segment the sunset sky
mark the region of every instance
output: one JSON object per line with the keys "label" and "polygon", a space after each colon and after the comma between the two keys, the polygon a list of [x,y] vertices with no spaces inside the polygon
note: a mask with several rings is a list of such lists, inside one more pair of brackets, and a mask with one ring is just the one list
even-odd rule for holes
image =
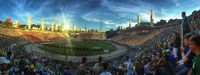
{"label": "sunset sky", "polygon": [[5,18],[9,17],[13,20],[11,21],[13,22],[17,20],[22,24],[26,24],[27,22],[27,17],[30,15],[32,18],[32,24],[41,24],[41,20],[43,16],[44,17],[45,23],[45,25],[50,27],[51,22],[60,23],[64,23],[69,30],[73,26],[71,25],[75,25],[79,28],[84,28],[85,24],[86,24],[89,29],[100,29],[100,22],[102,18],[103,26],[103,30],[107,30],[112,28],[114,29],[118,26],[120,26],[127,27],[129,18],[131,19],[132,26],[133,25],[135,25],[137,21],[137,15],[141,15],[141,21],[144,22],[149,22],[150,14],[150,10],[154,8],[155,14],[155,22],[159,21],[161,19],[167,20],[170,19],[181,18],[181,13],[182,11],[186,11],[187,15],[189,15],[195,10],[199,10],[200,8],[200,3],[199,5],[200,0],[0,0],[0,20],[5,22]]}

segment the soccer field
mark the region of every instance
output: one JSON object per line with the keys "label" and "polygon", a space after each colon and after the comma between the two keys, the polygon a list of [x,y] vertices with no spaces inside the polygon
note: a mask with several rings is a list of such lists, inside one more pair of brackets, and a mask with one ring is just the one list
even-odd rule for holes
{"label": "soccer field", "polygon": [[85,40],[81,41],[68,41],[60,43],[46,44],[42,44],[42,46],[37,46],[41,49],[49,52],[65,55],[80,56],[87,56],[96,55],[109,53],[117,49],[116,48],[116,47],[111,44],[107,41],[97,40]]}

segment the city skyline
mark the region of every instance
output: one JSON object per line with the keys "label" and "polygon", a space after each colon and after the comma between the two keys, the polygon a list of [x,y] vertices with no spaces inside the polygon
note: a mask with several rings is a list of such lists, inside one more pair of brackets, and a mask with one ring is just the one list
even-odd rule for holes
{"label": "city skyline", "polygon": [[0,20],[4,22],[7,17],[11,18],[12,22],[18,21],[22,24],[27,24],[28,20],[28,16],[31,16],[31,23],[34,24],[40,24],[41,26],[41,20],[44,16],[45,26],[51,27],[52,22],[60,24],[65,24],[65,27],[69,29],[70,27],[71,29],[73,25],[76,25],[78,29],[79,28],[84,29],[86,24],[87,25],[87,29],[100,29],[101,21],[102,18],[103,31],[111,29],[116,29],[118,25],[119,26],[128,27],[129,25],[129,18],[131,21],[131,26],[134,26],[137,22],[137,18],[139,14],[140,18],[140,22],[150,22],[150,17],[151,9],[154,9],[155,16],[154,19],[154,23],[155,23],[161,19],[167,20],[172,19],[181,18],[181,12],[184,11],[187,13],[187,16],[191,14],[194,10],[198,10],[200,9],[200,5],[198,4],[199,0],[189,0],[185,1],[177,0],[124,0],[1,0],[0,3]]}

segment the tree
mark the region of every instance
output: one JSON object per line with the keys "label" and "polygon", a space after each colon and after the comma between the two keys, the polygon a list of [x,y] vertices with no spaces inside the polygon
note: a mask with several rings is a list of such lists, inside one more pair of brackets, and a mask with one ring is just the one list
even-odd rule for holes
{"label": "tree", "polygon": [[161,19],[161,20],[154,25],[159,26],[167,24],[166,20]]}
{"label": "tree", "polygon": [[175,19],[170,19],[169,18],[168,23],[172,23],[174,20]]}
{"label": "tree", "polygon": [[91,32],[94,32],[96,30],[92,29],[91,28]]}
{"label": "tree", "polygon": [[106,37],[109,38],[113,37],[113,36],[117,35],[117,31],[115,31],[112,29],[108,30],[110,31],[106,31]]}
{"label": "tree", "polygon": [[2,24],[2,21],[0,21],[0,24]]}
{"label": "tree", "polygon": [[8,27],[12,27],[13,23],[12,25],[12,22],[4,22],[4,25]]}
{"label": "tree", "polygon": [[121,29],[120,26],[118,26],[116,31],[119,31]]}
{"label": "tree", "polygon": [[198,11],[196,10],[191,13],[194,14]]}

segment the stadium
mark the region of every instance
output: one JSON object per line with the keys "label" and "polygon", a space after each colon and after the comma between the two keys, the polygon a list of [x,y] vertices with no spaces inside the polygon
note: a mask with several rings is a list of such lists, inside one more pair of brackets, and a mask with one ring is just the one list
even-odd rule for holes
{"label": "stadium", "polygon": [[[200,50],[200,6],[198,5],[198,1],[188,1],[182,2],[178,0],[169,0],[161,1],[161,0],[149,2],[144,0],[129,0],[125,1],[121,0],[88,0],[84,1],[78,0],[70,1],[72,0],[46,0],[42,1],[36,0],[2,0],[0,3],[0,55],[0,75],[199,75],[200,71],[200,65],[199,67],[200,57],[199,58]],[[189,6],[189,3],[193,3],[194,5]]]}

